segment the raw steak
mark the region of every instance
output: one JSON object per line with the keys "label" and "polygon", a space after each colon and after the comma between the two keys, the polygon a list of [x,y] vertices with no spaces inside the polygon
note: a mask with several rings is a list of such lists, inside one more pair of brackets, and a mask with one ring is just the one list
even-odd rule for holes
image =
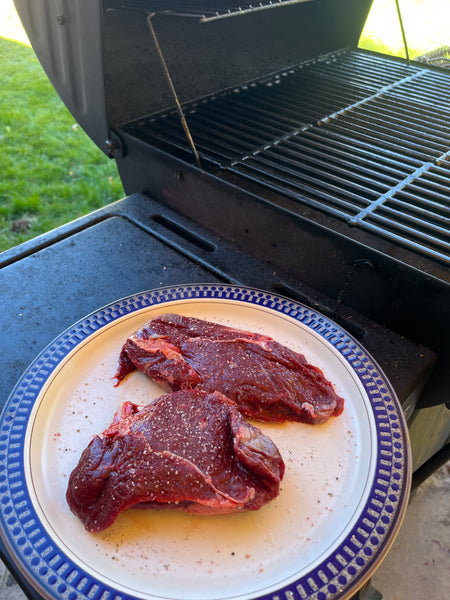
{"label": "raw steak", "polygon": [[110,526],[121,512],[130,507],[147,508],[173,508],[201,514],[225,514],[246,510],[256,510],[277,496],[284,471],[284,463],[275,444],[256,427],[245,420],[231,401],[218,392],[181,391],[162,396],[144,408],[127,401],[122,404],[108,429],[94,437],[82,454],[78,464],[70,475],[66,498],[71,509],[91,532],[98,532]]}
{"label": "raw steak", "polygon": [[267,336],[248,332],[194,318],[171,314],[164,314],[151,320],[127,339],[120,354],[118,371],[115,376],[118,383],[129,373],[137,368],[166,389],[202,389],[208,391],[218,390],[234,401],[241,412],[248,418],[264,421],[298,421],[308,423],[323,423],[331,416],[338,416],[343,410],[344,400],[336,394],[331,383],[326,379],[320,369],[308,363],[304,356],[291,350]]}

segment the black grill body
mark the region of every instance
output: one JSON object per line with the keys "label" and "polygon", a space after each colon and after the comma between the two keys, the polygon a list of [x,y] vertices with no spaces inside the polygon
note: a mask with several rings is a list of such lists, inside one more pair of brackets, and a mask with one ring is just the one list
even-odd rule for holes
{"label": "black grill body", "polygon": [[97,145],[116,160],[126,193],[139,205],[126,218],[219,279],[271,289],[313,306],[347,326],[381,364],[393,382],[409,419],[416,408],[440,407],[445,414],[439,425],[439,439],[427,456],[444,445],[449,420],[444,408],[449,399],[450,329],[450,76],[445,69],[359,50],[356,46],[372,1],[368,0],[319,0],[240,2],[121,0],[77,0],[66,2],[16,0],[16,5],[36,53],[62,99]]}

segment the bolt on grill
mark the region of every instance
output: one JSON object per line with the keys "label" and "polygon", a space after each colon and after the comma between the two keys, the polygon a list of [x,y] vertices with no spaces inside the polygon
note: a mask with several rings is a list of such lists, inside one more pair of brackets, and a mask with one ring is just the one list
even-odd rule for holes
{"label": "bolt on grill", "polygon": [[[446,73],[416,64],[408,66],[394,59],[357,50],[339,52],[292,68],[270,77],[184,107],[187,122],[205,169],[219,167],[296,201],[401,245],[430,258],[450,265],[450,79]],[[170,113],[127,124],[125,130],[153,144],[185,158],[190,150],[176,113]]]}

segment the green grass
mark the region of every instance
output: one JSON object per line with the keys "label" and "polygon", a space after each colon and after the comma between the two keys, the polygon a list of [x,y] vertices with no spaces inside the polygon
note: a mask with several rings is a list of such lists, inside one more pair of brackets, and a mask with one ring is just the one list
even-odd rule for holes
{"label": "green grass", "polygon": [[55,92],[30,47],[0,37],[0,67],[1,77],[0,100],[0,251],[4,250],[89,212],[122,196],[123,190],[115,164],[100,151],[76,123]]}
{"label": "green grass", "polygon": [[[400,7],[410,58],[414,59],[441,47],[450,45],[450,0],[399,0]],[[395,0],[374,0],[359,43],[362,48],[396,56],[405,57],[403,41],[397,13]]]}
{"label": "green grass", "polygon": [[[28,43],[11,0],[1,0],[0,5],[0,251],[4,250],[89,212],[123,196],[123,191],[114,161],[109,160],[93,143],[76,123],[55,92]],[[450,44],[450,0],[400,0],[410,55],[413,58]],[[404,56],[403,44],[394,0],[375,0],[360,41],[360,47],[389,54]]]}

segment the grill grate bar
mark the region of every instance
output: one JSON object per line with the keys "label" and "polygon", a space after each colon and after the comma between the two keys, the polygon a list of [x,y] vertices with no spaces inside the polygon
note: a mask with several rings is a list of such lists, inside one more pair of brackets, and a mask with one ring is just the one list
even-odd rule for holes
{"label": "grill grate bar", "polygon": [[[420,215],[422,219],[429,219],[433,218],[442,223],[447,227],[445,229],[448,235],[450,228],[450,204],[445,205],[438,201],[439,197],[433,200],[425,198],[421,195],[416,193],[414,189],[410,188],[409,192],[399,193],[393,200],[392,205],[397,204],[405,211],[411,211],[412,213]],[[445,198],[441,197],[442,201]]]}
{"label": "grill grate bar", "polygon": [[260,184],[267,184],[270,189],[288,197],[304,202],[309,206],[322,211],[324,203],[327,205],[327,213],[338,218],[342,218],[342,214],[356,214],[359,209],[357,205],[362,206],[368,201],[349,191],[349,198],[345,197],[337,187],[328,186],[328,189],[321,189],[314,185],[321,182],[310,178],[310,182],[305,182],[298,179],[293,186],[293,177],[289,181],[287,177],[282,178],[277,176],[271,177],[267,170],[258,163],[252,165],[250,161],[243,164],[238,173],[245,175],[250,180]]}
{"label": "grill grate bar", "polygon": [[[446,253],[450,253],[450,239],[449,235],[450,219],[443,219],[438,215],[434,215],[436,220],[430,219],[429,214],[425,221],[420,214],[417,216],[410,211],[410,207],[407,203],[403,205],[397,199],[395,203],[383,205],[383,209],[372,215],[372,220],[368,223],[382,223],[387,228],[407,233],[411,239],[418,239],[426,241],[429,245],[430,251]],[[401,210],[404,208],[408,210]]]}
{"label": "grill grate bar", "polygon": [[425,203],[425,195],[435,199],[445,204],[449,207],[450,205],[449,192],[450,194],[448,177],[446,177],[437,173],[429,172],[427,177],[417,181],[409,187],[415,192],[417,189],[417,194],[421,195]]}
{"label": "grill grate bar", "polygon": [[419,161],[426,161],[431,158],[438,158],[445,148],[445,138],[440,139],[440,144],[433,142],[431,134],[427,137],[418,135],[414,137],[413,133],[406,132],[404,127],[387,126],[368,120],[358,113],[350,117],[346,117],[330,123],[331,127],[336,129],[343,130],[349,135],[361,136],[379,146],[385,146],[400,154],[408,155],[415,158]]}
{"label": "grill grate bar", "polygon": [[256,182],[261,177],[268,181],[280,191],[282,189],[286,195],[296,198],[300,197],[300,193],[307,193],[310,199],[315,198],[328,202],[336,207],[341,206],[352,214],[356,215],[372,201],[375,201],[378,196],[377,191],[369,188],[355,180],[350,181],[328,170],[324,179],[324,173],[317,168],[313,169],[309,166],[303,170],[294,167],[294,163],[289,164],[287,160],[283,163],[273,159],[272,150],[257,160],[251,158],[242,163],[235,172],[245,173]]}
{"label": "grill grate bar", "polygon": [[383,169],[395,169],[401,174],[414,170],[415,161],[407,157],[400,155],[396,152],[384,147],[380,148],[375,146],[365,139],[350,138],[336,130],[325,127],[311,128],[302,137],[305,143],[311,139],[316,140],[325,147],[326,151],[336,153],[337,159],[349,152],[350,156],[356,163],[373,164],[378,168]]}
{"label": "grill grate bar", "polygon": [[450,244],[448,240],[449,227],[443,227],[427,219],[425,226],[423,219],[390,206],[391,205],[387,204],[375,215],[375,219],[381,219],[386,218],[389,225],[395,224],[396,229],[407,231],[412,236],[417,236],[420,231],[420,237],[425,239],[435,247],[444,251],[450,252]]}
{"label": "grill grate bar", "polygon": [[421,255],[437,260],[446,264],[450,264],[448,257],[450,249],[446,243],[444,247],[435,247],[436,240],[435,236],[431,236],[421,233],[419,234],[417,229],[398,226],[394,219],[392,214],[387,217],[380,216],[375,222],[369,222],[365,224],[365,229],[379,236],[398,243],[399,245],[404,246],[415,252],[420,248],[422,249]]}
{"label": "grill grate bar", "polygon": [[272,167],[276,168],[281,173],[287,170],[300,178],[305,170],[310,174],[320,177],[322,184],[326,179],[338,182],[344,187],[348,186],[350,181],[353,189],[360,187],[362,192],[367,192],[368,186],[380,193],[387,187],[395,185],[397,179],[391,175],[381,173],[373,169],[369,169],[367,165],[356,165],[351,161],[344,159],[342,155],[335,157],[312,151],[306,152],[300,147],[301,139],[297,145],[295,140],[291,140],[280,147],[271,148],[265,154],[271,162]]}
{"label": "grill grate bar", "polygon": [[348,221],[352,224],[356,224],[360,223],[371,213],[373,213],[390,198],[396,195],[396,193],[406,187],[409,183],[413,181],[433,166],[431,163],[426,163],[404,179],[405,180],[400,181],[392,188],[382,195],[374,202],[369,205],[357,215]]}
{"label": "grill grate bar", "polygon": [[[423,107],[427,107],[432,110],[439,110],[448,111],[448,76],[442,76],[432,72],[430,73],[424,73],[422,78],[414,86],[407,82],[402,86],[401,93],[401,98],[409,99],[417,105]],[[400,95],[398,90],[393,90],[392,94],[398,98]]]}
{"label": "grill grate bar", "polygon": [[[433,163],[427,163],[406,177],[404,181],[391,188],[377,198],[371,197],[367,194],[356,194],[341,186],[336,187],[337,180],[333,178],[325,188],[321,178],[319,187],[310,177],[308,182],[283,179],[279,173],[271,174],[275,181],[270,180],[270,187],[291,198],[301,198],[303,203],[315,208],[322,207],[327,202],[327,213],[341,218],[345,215],[348,223],[373,232],[388,239],[393,239],[397,242],[424,255],[450,265],[450,169],[437,166]],[[255,181],[268,176],[268,167],[259,173],[259,164],[255,165],[249,162],[238,171],[249,169],[247,176]],[[438,196],[434,188],[437,184],[441,192]],[[426,192],[428,185],[433,190]],[[425,193],[433,199],[426,199]],[[352,180],[344,180],[347,185]],[[352,185],[352,191],[358,188]]]}
{"label": "grill grate bar", "polygon": [[[355,155],[345,151],[331,152],[330,148],[318,143],[313,140],[306,140],[302,136],[288,141],[284,146],[284,153],[288,156],[294,157],[289,161],[293,163],[301,161],[305,166],[309,163],[320,166],[325,170],[331,170],[340,172],[350,179],[354,176],[361,178],[363,175],[374,180],[381,180],[385,182],[389,185],[394,185],[401,175],[401,171],[394,168],[390,165],[381,166],[379,161],[366,160],[363,162]],[[290,160],[282,156],[281,160]]]}
{"label": "grill grate bar", "polygon": [[[275,89],[269,85],[262,96],[261,89],[251,90],[245,94],[235,94],[217,103],[218,109],[226,111],[235,108],[240,110],[243,115],[253,116],[256,112],[262,116],[266,115],[272,119],[276,119],[279,124],[280,129],[286,133],[302,124],[314,122],[328,114],[337,110],[342,106],[346,106],[356,100],[344,89],[340,90],[336,87],[330,88],[326,83],[314,84],[304,80],[298,82],[301,87],[301,94],[295,96],[293,91],[280,87]],[[208,114],[209,104],[201,107],[203,113]]]}
{"label": "grill grate bar", "polygon": [[[150,144],[156,145],[169,152],[177,151],[182,157],[188,160],[192,154],[191,150],[186,146],[186,138],[180,126],[179,122],[176,118],[168,117],[153,124],[151,130],[140,126],[139,122],[128,126],[127,130],[130,134],[135,136]],[[235,146],[230,151],[228,145],[224,142],[220,147],[220,154],[215,154],[211,149],[211,140],[200,138],[198,130],[196,130],[196,146],[202,158],[207,159],[216,164],[221,164],[225,161],[230,161],[234,158]]]}
{"label": "grill grate bar", "polygon": [[[241,139],[237,137],[228,139],[226,135],[222,132],[221,137],[221,145],[217,146],[211,130],[207,127],[202,128],[197,122],[194,127],[190,125],[190,129],[195,141],[198,151],[203,159],[207,159],[219,165],[225,162],[232,162],[236,156],[236,153],[249,151],[250,144],[244,145]],[[164,124],[158,123],[152,130],[150,135],[146,132],[139,132],[139,137],[145,137],[146,141],[153,143],[160,140],[169,150],[172,145],[176,148],[188,152],[190,152],[186,145],[186,139],[176,119],[172,119],[166,118]]]}
{"label": "grill grate bar", "polygon": [[406,104],[401,107],[390,105],[388,98],[384,97],[382,102],[376,100],[364,106],[360,112],[365,121],[372,123],[379,123],[386,124],[389,128],[394,127],[403,131],[416,139],[419,137],[426,140],[436,141],[440,147],[448,142],[448,138],[450,131],[449,125],[445,125],[447,116],[436,111],[430,113],[426,111],[421,111],[410,109]]}
{"label": "grill grate bar", "polygon": [[[413,125],[414,130],[427,131],[431,123],[439,132],[439,128],[448,133],[449,126],[446,120],[448,111],[440,111],[438,107],[430,109],[416,102],[407,102],[404,97],[401,102],[389,91],[379,98],[375,97],[368,100],[361,108],[374,118],[380,118],[380,110],[383,118],[386,116],[393,120],[402,121],[406,121],[408,126]],[[427,121],[423,122],[425,116]]]}
{"label": "grill grate bar", "polygon": [[[247,135],[255,140],[255,144],[260,145],[283,134],[286,129],[282,127],[268,116],[263,118],[260,114],[256,119],[255,115],[252,116],[249,112],[229,110],[225,112],[219,111],[212,107],[208,107],[208,110],[193,118],[193,123],[202,123],[208,127],[212,127],[219,122],[239,135],[242,134]],[[251,151],[256,147],[253,144]]]}
{"label": "grill grate bar", "polygon": [[340,84],[344,82],[348,85],[363,90],[365,98],[369,94],[379,93],[386,90],[391,86],[422,75],[421,69],[413,66],[408,67],[401,63],[392,62],[383,64],[378,57],[354,51],[349,51],[337,60],[337,64],[330,61],[326,62],[322,61],[316,64],[313,70],[316,77],[321,76],[330,81],[334,81]]}
{"label": "grill grate bar", "polygon": [[202,115],[215,122],[219,119],[234,123],[236,130],[242,127],[265,133],[266,140],[271,140],[275,138],[280,137],[287,132],[293,135],[298,128],[306,125],[284,115],[278,115],[274,116],[273,111],[267,110],[257,106],[254,106],[252,111],[241,105],[235,102],[231,102],[224,106],[217,105],[209,105]]}

